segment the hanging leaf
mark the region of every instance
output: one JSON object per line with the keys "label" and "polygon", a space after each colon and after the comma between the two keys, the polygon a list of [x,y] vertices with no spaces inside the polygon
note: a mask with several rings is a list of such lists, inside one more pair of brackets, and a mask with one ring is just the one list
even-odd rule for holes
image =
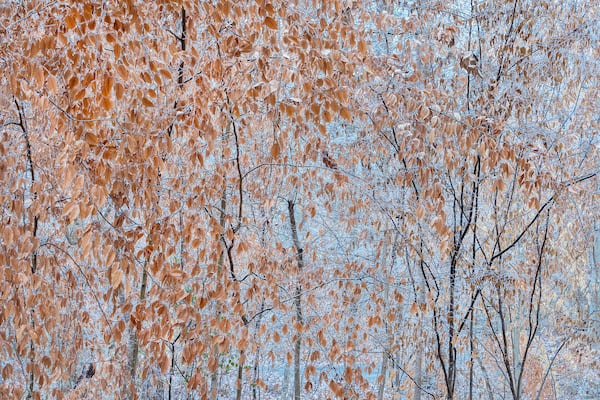
{"label": "hanging leaf", "polygon": [[146,97],[143,97],[142,100],[142,104],[146,107],[154,107],[154,103]]}
{"label": "hanging leaf", "polygon": [[278,141],[276,140],[275,140],[272,145],[270,151],[271,157],[273,157],[275,159],[279,158],[280,152],[280,146]]}
{"label": "hanging leaf", "polygon": [[274,30],[278,28],[278,26],[277,22],[274,18],[267,16],[264,20],[264,24],[269,28]]}
{"label": "hanging leaf", "polygon": [[115,290],[120,286],[122,281],[123,273],[121,270],[117,269],[112,269],[111,276],[111,287]]}

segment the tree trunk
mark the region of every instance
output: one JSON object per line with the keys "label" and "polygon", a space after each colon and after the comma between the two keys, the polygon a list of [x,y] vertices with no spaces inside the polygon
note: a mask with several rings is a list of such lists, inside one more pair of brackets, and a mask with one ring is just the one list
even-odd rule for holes
{"label": "tree trunk", "polygon": [[[416,348],[416,360],[414,384],[413,388],[414,400],[421,400],[421,394],[423,386],[423,359],[425,355],[425,347],[424,345],[426,338],[425,334],[417,340]],[[419,280],[419,285],[422,289],[418,291],[418,302],[422,304],[425,302],[425,298],[424,289],[426,284],[425,279],[422,275]],[[424,333],[423,324],[423,313],[419,310],[418,317],[419,320],[418,325],[418,330]]]}
{"label": "tree trunk", "polygon": [[[513,371],[514,376],[519,376],[521,372],[520,371],[522,367],[520,364],[521,360],[520,347],[520,333],[519,324],[515,323],[512,328],[511,331],[512,354],[513,360]],[[518,313],[516,318],[520,319]]]}
{"label": "tree trunk", "polygon": [[304,266],[303,259],[303,250],[298,238],[297,227],[294,212],[294,202],[290,200],[288,202],[288,210],[290,221],[290,225],[294,246],[296,250],[296,258],[298,270],[297,282],[296,286],[295,295],[296,320],[299,328],[296,333],[296,338],[294,346],[294,400],[300,400],[301,396],[301,379],[300,366],[301,348],[303,321],[302,306],[301,297],[302,293],[301,280],[301,274]]}
{"label": "tree trunk", "polygon": [[594,309],[600,309],[600,222],[596,222],[594,225],[594,237],[592,246],[591,251],[591,256],[590,258],[592,263],[591,267],[592,273],[592,283],[593,303]]}
{"label": "tree trunk", "polygon": [[[35,184],[36,179],[33,165],[31,144],[25,114],[21,104],[15,98],[14,102],[17,108],[19,119],[18,125],[23,133],[26,149],[27,172],[29,172],[31,177],[31,185],[28,191],[30,198],[33,200],[37,199],[37,192],[31,193],[32,186]],[[35,381],[34,367],[36,351],[33,339],[29,340],[29,364],[28,391],[27,398],[29,399],[33,397]],[[35,241],[37,238],[39,215],[34,215],[33,218],[28,218],[28,222],[32,223],[32,236]],[[31,255],[31,264],[30,268],[32,276],[36,274],[37,270],[37,252],[33,251]],[[30,317],[31,332],[35,332],[35,308],[31,306],[29,311]],[[32,296],[34,290],[32,287]],[[28,207],[27,211],[31,210]]]}
{"label": "tree trunk", "polygon": [[245,351],[241,349],[238,365],[237,375],[236,386],[236,400],[241,400],[242,393],[243,379],[243,371],[245,364]]}
{"label": "tree trunk", "polygon": [[477,354],[476,358],[477,360],[483,375],[486,387],[488,394],[488,399],[490,400],[494,400],[493,392],[487,372],[483,363],[480,357]]}
{"label": "tree trunk", "polygon": [[[379,386],[378,391],[377,400],[383,400],[384,397],[386,384],[387,380],[389,359],[391,355],[393,340],[394,340],[393,336],[392,327],[390,323],[389,324],[386,317],[385,319],[386,343],[382,355]],[[392,276],[396,258],[396,244],[398,235],[396,234],[391,245],[391,261],[388,276]],[[384,305],[383,314],[387,315],[389,303],[389,299],[390,283],[386,276],[384,278],[385,285],[384,294]],[[402,305],[401,303],[397,305],[400,309],[398,315],[402,315],[401,309]]]}
{"label": "tree trunk", "polygon": [[[473,382],[474,378],[473,357],[473,353],[474,339],[473,334],[474,314],[474,310],[470,314],[469,329],[469,385],[468,400],[473,400]],[[472,299],[473,301],[473,296]]]}
{"label": "tree trunk", "polygon": [[[298,331],[294,347],[294,400],[300,400],[301,396],[301,381],[300,366],[301,344],[301,335]],[[298,319],[298,313],[297,316]]]}
{"label": "tree trunk", "polygon": [[263,298],[256,323],[256,329],[254,335],[254,339],[257,344],[253,368],[252,387],[252,399],[257,400],[257,398],[260,394],[258,384],[257,386],[259,375],[260,358],[261,350],[261,344],[257,337],[259,331],[260,331],[262,316],[264,312],[265,306],[264,298]]}
{"label": "tree trunk", "polygon": [[282,396],[281,400],[287,400],[288,398],[289,384],[289,364],[285,363],[284,375],[283,379],[282,392]]}
{"label": "tree trunk", "polygon": [[[128,395],[128,398],[131,399],[135,398],[135,384],[137,371],[139,352],[139,342],[135,328],[131,330],[130,337],[130,343],[131,351],[129,363],[130,387]],[[140,288],[140,296],[139,294],[140,303],[144,302],[146,296],[147,286],[147,282],[148,276],[145,263],[142,273],[142,278]]]}
{"label": "tree trunk", "polygon": [[[211,372],[210,387],[210,400],[218,400],[218,392],[219,378],[218,380],[219,360],[220,356],[216,343],[213,347],[211,356],[216,363],[215,369]],[[220,202],[221,212],[219,220],[219,223],[223,232],[225,231],[227,199],[226,184],[225,182]],[[217,264],[217,276],[221,277],[225,259],[225,249],[222,249]],[[221,302],[217,299],[216,310],[217,319],[221,312]],[[223,181],[226,182],[226,178],[225,175]]]}
{"label": "tree trunk", "polygon": [[382,353],[382,361],[380,373],[380,379],[378,391],[377,400],[383,400],[384,397],[387,373],[388,359],[388,355],[387,350]]}
{"label": "tree trunk", "polygon": [[414,392],[413,398],[416,400],[421,400],[422,375],[422,371],[423,369],[422,365],[423,357],[423,345],[420,340],[417,345],[417,353],[416,358],[417,356],[416,364],[415,379],[413,388]]}

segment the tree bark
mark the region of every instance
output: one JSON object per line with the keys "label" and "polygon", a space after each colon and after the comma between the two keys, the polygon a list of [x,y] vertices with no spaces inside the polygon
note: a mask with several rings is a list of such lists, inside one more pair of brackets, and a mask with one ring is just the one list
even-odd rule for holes
{"label": "tree bark", "polygon": [[[128,398],[131,399],[135,398],[135,383],[136,379],[138,362],[139,352],[139,342],[135,328],[131,330],[130,338],[131,354],[129,363],[130,387],[128,395]],[[142,278],[140,288],[140,293],[139,295],[140,303],[143,303],[146,297],[147,287],[147,282],[148,276],[145,264],[142,273]]]}
{"label": "tree bark", "polygon": [[236,400],[241,400],[242,393],[243,377],[243,371],[245,364],[245,351],[241,349],[238,365],[237,375],[236,386]]}
{"label": "tree bark", "polygon": [[[261,348],[261,344],[259,341],[256,350],[255,359],[253,367],[253,375],[252,396],[253,400],[257,400],[257,395],[258,397],[260,392],[257,393],[257,389],[260,390],[257,384],[259,375],[260,360]],[[260,331],[261,322],[264,309],[264,298],[261,304],[260,313],[257,319],[255,335]]]}
{"label": "tree bark", "polygon": [[491,385],[490,380],[484,365],[481,359],[478,355],[475,355],[483,375],[486,387],[488,394],[488,399],[490,400],[494,400],[493,391]]}
{"label": "tree bark", "polygon": [[282,396],[281,400],[287,400],[288,398],[289,384],[289,364],[285,363],[284,373],[282,389]]}
{"label": "tree bark", "polygon": [[299,329],[296,333],[296,338],[294,346],[294,400],[300,400],[301,396],[301,380],[300,365],[301,349],[302,335],[303,319],[301,295],[302,295],[301,278],[301,274],[304,267],[303,254],[303,249],[300,243],[297,232],[297,226],[294,213],[294,202],[288,199],[288,210],[290,221],[290,226],[294,245],[296,252],[296,258],[298,270],[298,274],[295,295],[296,320],[299,325]]}
{"label": "tree bark", "polygon": [[[218,367],[219,355],[218,346],[214,344],[211,357],[215,358],[217,363],[215,370],[211,372],[210,387],[210,400],[218,400]],[[226,188],[224,186],[220,203],[221,211],[219,222],[223,231],[225,230],[227,201]],[[218,272],[217,276],[221,277],[225,259],[225,249],[223,249],[219,255],[218,264]],[[220,301],[217,301],[216,310],[217,318],[221,312],[221,306]],[[223,182],[227,182],[225,178]]]}
{"label": "tree bark", "polygon": [[387,374],[388,360],[388,354],[385,350],[382,354],[382,360],[380,376],[381,381],[379,382],[379,386],[378,391],[377,400],[383,400],[384,397]]}
{"label": "tree bark", "polygon": [[[384,398],[386,384],[387,380],[389,359],[392,353],[392,345],[394,341],[394,337],[392,329],[392,324],[387,321],[386,317],[384,323],[385,324],[386,340],[384,351],[382,352],[382,356],[380,374],[380,379],[378,391],[377,400],[383,400]],[[394,269],[396,258],[396,247],[398,236],[396,233],[391,245],[391,259],[388,276],[393,276]],[[384,276],[385,287],[384,292],[384,305],[383,314],[387,316],[387,312],[389,304],[390,281]],[[402,303],[398,303],[398,313],[401,319],[402,313],[401,309],[402,307]],[[398,321],[399,324],[402,321]]]}
{"label": "tree bark", "polygon": [[[31,193],[32,186],[36,181],[32,158],[32,149],[24,110],[21,104],[15,98],[14,102],[17,108],[19,119],[18,125],[22,132],[25,140],[26,150],[26,170],[30,173],[31,179],[31,185],[29,189],[29,195],[33,200],[37,200],[37,192]],[[30,339],[29,346],[29,366],[28,389],[27,399],[32,399],[35,386],[35,380],[34,367],[36,351],[33,339]],[[39,215],[35,215],[27,220],[32,223],[32,236],[35,241],[37,239]],[[37,251],[34,250],[31,255],[31,264],[30,268],[32,276],[36,274],[37,270]],[[30,306],[29,315],[30,323],[32,332],[35,332],[35,308]]]}
{"label": "tree bark", "polygon": [[[413,398],[416,400],[421,400],[422,375],[422,371],[423,369],[422,365],[423,357],[423,346],[422,341],[419,341],[417,345],[417,353],[416,357],[417,357],[415,369],[416,369],[415,374],[415,380],[413,388]],[[419,326],[420,328],[420,323]]]}

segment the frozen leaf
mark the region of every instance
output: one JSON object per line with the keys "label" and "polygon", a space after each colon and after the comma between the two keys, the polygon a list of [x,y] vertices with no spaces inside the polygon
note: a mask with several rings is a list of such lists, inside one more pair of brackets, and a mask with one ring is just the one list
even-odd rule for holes
{"label": "frozen leaf", "polygon": [[273,29],[277,29],[278,27],[277,21],[274,18],[267,16],[264,21],[265,24],[268,28]]}

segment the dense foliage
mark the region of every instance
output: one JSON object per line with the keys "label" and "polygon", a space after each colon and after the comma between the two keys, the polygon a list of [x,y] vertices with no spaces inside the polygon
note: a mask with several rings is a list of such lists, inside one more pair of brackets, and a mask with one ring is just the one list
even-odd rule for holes
{"label": "dense foliage", "polygon": [[289,398],[405,399],[527,399],[596,398],[600,396],[600,201],[599,7],[594,0],[330,1],[120,1],[14,0],[0,3],[0,209],[0,398],[258,399]]}

